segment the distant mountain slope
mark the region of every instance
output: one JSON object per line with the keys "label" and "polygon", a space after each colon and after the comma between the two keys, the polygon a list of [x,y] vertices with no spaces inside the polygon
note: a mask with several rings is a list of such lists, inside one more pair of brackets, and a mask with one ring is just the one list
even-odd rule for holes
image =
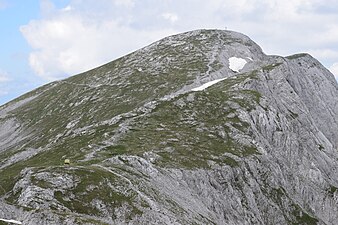
{"label": "distant mountain slope", "polygon": [[[46,85],[0,107],[0,218],[17,220],[27,224],[334,224],[338,219],[338,86],[332,74],[310,55],[300,54],[285,57],[265,55],[259,46],[244,35],[232,31],[210,30],[198,30],[165,38],[135,52],[88,72]],[[70,165],[64,165],[64,159],[70,159]]]}

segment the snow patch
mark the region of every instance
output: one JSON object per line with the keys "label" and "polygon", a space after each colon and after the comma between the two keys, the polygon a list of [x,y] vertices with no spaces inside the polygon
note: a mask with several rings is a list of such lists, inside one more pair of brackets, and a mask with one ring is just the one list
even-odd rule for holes
{"label": "snow patch", "polygon": [[239,72],[242,68],[243,70],[243,68],[247,62],[246,60],[242,58],[232,57],[230,58],[229,59],[229,68],[234,71],[237,72]]}
{"label": "snow patch", "polygon": [[192,89],[192,91],[201,91],[221,81],[227,79],[225,78],[220,78],[222,79],[217,79],[206,83],[198,87]]}
{"label": "snow patch", "polygon": [[18,224],[22,224],[22,222],[14,220],[1,219],[0,217],[0,221],[2,221],[10,223]]}

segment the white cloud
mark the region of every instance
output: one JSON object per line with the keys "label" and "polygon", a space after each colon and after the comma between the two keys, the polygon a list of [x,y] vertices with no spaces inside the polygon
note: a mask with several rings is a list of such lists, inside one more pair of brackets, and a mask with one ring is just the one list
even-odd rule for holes
{"label": "white cloud", "polygon": [[338,57],[338,51],[331,49],[321,48],[323,49],[311,49],[307,51],[309,53],[317,58],[324,59],[337,59]]}
{"label": "white cloud", "polygon": [[40,76],[48,80],[53,80],[62,78],[91,69],[97,66],[110,61],[129,52],[137,49],[164,36],[171,34],[173,31],[169,29],[153,30],[136,30],[126,26],[120,25],[118,21],[109,19],[97,20],[90,18],[86,15],[75,11],[62,9],[51,17],[45,19],[32,21],[28,24],[20,28],[23,35],[34,50],[30,53],[29,62],[34,71]]}
{"label": "white cloud", "polygon": [[0,83],[4,83],[10,81],[10,80],[7,73],[2,71],[0,71]]}
{"label": "white cloud", "polygon": [[135,4],[133,0],[114,0],[115,5],[120,6],[128,7],[130,8],[134,6]]}
{"label": "white cloud", "polygon": [[334,63],[329,69],[332,73],[332,75],[333,73],[338,81],[338,62],[336,63]]}
{"label": "white cloud", "polygon": [[[21,31],[33,49],[30,55],[30,64],[34,71],[42,77],[52,80],[62,78],[97,66],[170,34],[201,28],[214,28],[235,30],[246,34],[259,44],[267,54],[289,55],[299,52],[309,52],[327,65],[338,61],[338,7],[330,7],[319,0],[297,0],[291,1],[269,0],[209,0],[207,5],[203,0],[183,0],[179,1],[165,0],[158,1],[148,0],[139,1],[131,0],[71,0],[68,6],[62,9],[57,9],[49,0],[43,0],[41,8],[42,12],[42,19],[30,21],[27,25],[21,27]],[[329,0],[332,6],[337,0]]]}
{"label": "white cloud", "polygon": [[165,13],[161,15],[163,16],[162,17],[167,20],[168,20],[172,23],[174,23],[178,20],[178,16],[176,14],[172,13]]}
{"label": "white cloud", "polygon": [[67,6],[61,10],[65,12],[73,10],[71,9],[73,8],[69,5]]}

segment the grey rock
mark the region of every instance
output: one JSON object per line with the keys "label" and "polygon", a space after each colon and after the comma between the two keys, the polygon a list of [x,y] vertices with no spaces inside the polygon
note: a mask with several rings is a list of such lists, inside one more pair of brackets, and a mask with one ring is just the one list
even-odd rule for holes
{"label": "grey rock", "polygon": [[[0,107],[0,194],[0,218],[15,219],[27,224],[237,224],[336,224],[338,217],[338,86],[334,76],[315,59],[305,53],[286,57],[265,55],[259,46],[244,35],[235,32],[216,30],[198,30],[165,38],[118,60],[83,74],[47,85]],[[247,62],[238,73],[229,68],[229,57],[244,58]],[[215,79],[224,79],[200,92],[191,90]],[[71,158],[71,165],[62,165],[65,158]]]}

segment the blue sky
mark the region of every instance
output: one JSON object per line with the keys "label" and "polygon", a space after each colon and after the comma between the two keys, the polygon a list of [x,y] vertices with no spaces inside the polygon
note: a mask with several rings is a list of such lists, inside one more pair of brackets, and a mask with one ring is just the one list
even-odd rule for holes
{"label": "blue sky", "polygon": [[[0,0],[0,29],[1,33],[0,52],[0,105],[45,83],[47,81],[36,75],[30,66],[28,60],[29,55],[32,49],[20,31],[20,27],[33,19],[37,19],[41,18],[40,11],[40,1],[34,0],[11,0],[6,1]],[[69,2],[70,1],[54,1],[60,7]]]}
{"label": "blue sky", "polygon": [[338,0],[295,0],[291,1],[269,0],[152,0],[0,0],[0,29],[1,33],[0,52],[0,105],[20,95],[46,83],[71,76],[103,64],[169,35],[201,28],[231,29],[246,34],[263,48],[266,54],[275,54],[284,56],[300,52],[307,52],[315,57],[338,77]]}

